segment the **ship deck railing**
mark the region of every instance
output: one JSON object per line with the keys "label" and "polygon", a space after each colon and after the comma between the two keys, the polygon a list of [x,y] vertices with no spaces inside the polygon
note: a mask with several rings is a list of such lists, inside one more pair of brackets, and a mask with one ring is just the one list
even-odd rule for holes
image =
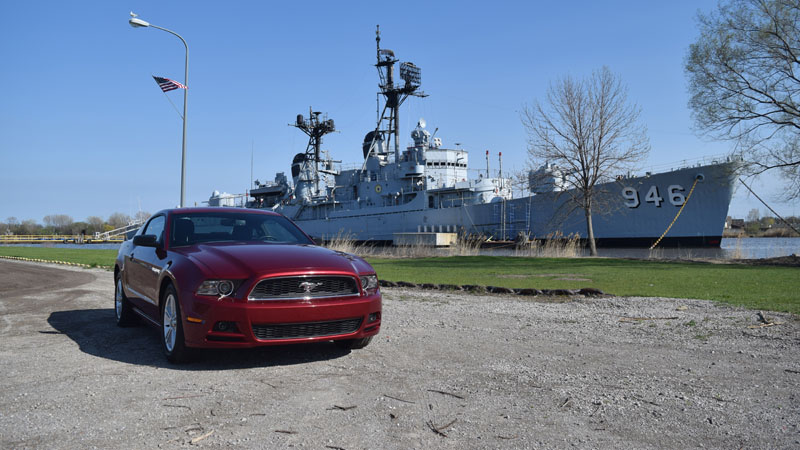
{"label": "ship deck railing", "polygon": [[684,159],[679,161],[675,161],[648,166],[645,171],[653,174],[667,172],[702,166],[732,162],[739,160],[738,157],[727,154],[718,154],[716,155],[703,156],[698,158]]}

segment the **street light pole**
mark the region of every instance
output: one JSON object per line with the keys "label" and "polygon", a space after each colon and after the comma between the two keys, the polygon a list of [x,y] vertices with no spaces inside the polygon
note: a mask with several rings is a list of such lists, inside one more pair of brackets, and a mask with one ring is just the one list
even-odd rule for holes
{"label": "street light pole", "polygon": [[178,34],[168,29],[151,24],[143,20],[137,18],[137,14],[131,13],[130,25],[135,28],[144,27],[152,27],[169,33],[179,38],[185,47],[185,72],[184,83],[185,89],[183,89],[184,93],[183,112],[183,129],[182,144],[181,167],[181,180],[180,203],[182,209],[185,205],[185,185],[186,163],[186,141],[187,119],[188,85],[188,75],[189,53],[188,46],[185,40]]}

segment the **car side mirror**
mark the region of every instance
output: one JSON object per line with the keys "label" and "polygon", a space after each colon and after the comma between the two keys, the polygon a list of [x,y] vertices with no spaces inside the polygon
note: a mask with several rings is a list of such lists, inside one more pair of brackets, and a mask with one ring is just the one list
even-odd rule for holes
{"label": "car side mirror", "polygon": [[133,243],[135,246],[152,247],[158,247],[158,237],[155,235],[138,235],[133,238]]}

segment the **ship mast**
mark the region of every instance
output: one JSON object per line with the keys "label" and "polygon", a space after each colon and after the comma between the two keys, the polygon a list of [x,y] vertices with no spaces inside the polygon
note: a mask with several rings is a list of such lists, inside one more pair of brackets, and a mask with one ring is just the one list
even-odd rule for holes
{"label": "ship mast", "polygon": [[[324,161],[321,158],[321,146],[323,136],[335,131],[335,127],[333,119],[328,119],[326,114],[320,119],[321,112],[315,111],[310,106],[308,119],[301,114],[297,115],[295,123],[288,124],[299,129],[309,136],[309,139],[303,160],[311,166],[313,172],[315,192],[319,192],[320,178],[319,171],[320,173],[319,164]],[[328,173],[324,168],[321,172]],[[298,154],[295,159],[299,156],[304,154]]]}
{"label": "ship mast", "polygon": [[[426,97],[427,95],[418,90],[421,82],[420,68],[410,62],[401,62],[399,68],[399,74],[404,83],[395,85],[395,78],[394,65],[399,61],[395,58],[393,50],[380,48],[380,29],[378,24],[376,32],[377,62],[376,66],[379,72],[381,93],[385,99],[383,111],[379,116],[376,131],[386,135],[387,144],[394,136],[394,145],[395,161],[399,163],[400,157],[399,132],[399,107],[409,96]],[[383,120],[387,121],[387,127],[384,131],[380,129]]]}

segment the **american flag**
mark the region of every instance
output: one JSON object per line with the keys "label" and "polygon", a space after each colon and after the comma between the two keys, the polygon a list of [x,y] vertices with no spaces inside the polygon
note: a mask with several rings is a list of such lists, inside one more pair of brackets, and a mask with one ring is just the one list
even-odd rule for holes
{"label": "american flag", "polygon": [[176,81],[167,78],[152,76],[161,89],[165,93],[172,90],[179,89],[186,89],[188,87]]}

